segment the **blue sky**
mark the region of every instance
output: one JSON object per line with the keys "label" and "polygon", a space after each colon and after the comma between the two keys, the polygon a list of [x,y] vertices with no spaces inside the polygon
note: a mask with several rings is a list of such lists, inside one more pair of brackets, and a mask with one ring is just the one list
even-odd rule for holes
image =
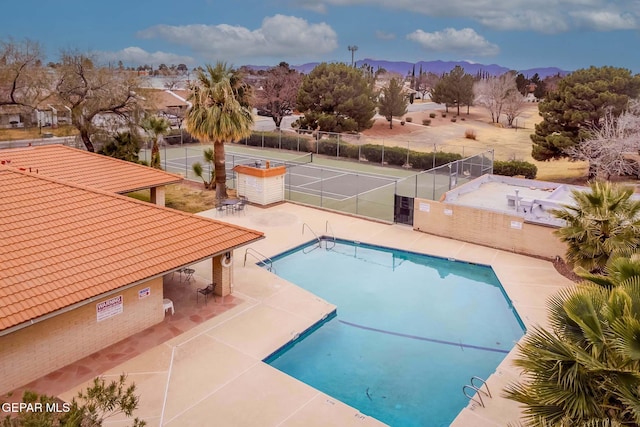
{"label": "blue sky", "polygon": [[41,42],[50,60],[55,60],[61,49],[75,49],[92,52],[104,61],[123,61],[125,65],[186,63],[189,67],[222,60],[234,65],[274,65],[282,61],[295,65],[309,62],[332,61],[351,62],[348,45],[359,46],[354,57],[413,62],[435,60],[460,60],[499,65],[518,70],[539,67],[555,66],[569,71],[594,65],[609,65],[628,68],[640,74],[640,0],[630,0],[298,0],[114,0],[99,2],[88,0],[20,0],[3,2],[0,24],[0,39],[11,37],[16,40],[27,38]]}

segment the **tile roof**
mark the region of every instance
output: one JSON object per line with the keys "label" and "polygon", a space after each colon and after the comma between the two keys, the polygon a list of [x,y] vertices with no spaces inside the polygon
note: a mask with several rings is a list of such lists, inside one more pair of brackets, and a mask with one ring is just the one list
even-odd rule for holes
{"label": "tile roof", "polygon": [[262,238],[262,233],[237,226],[147,203],[103,191],[90,189],[33,173],[26,172],[0,165],[0,285],[0,331],[4,330],[121,287],[157,276]]}
{"label": "tile roof", "polygon": [[60,145],[46,145],[0,150],[0,164],[31,171],[39,174],[69,182],[116,193],[124,193],[182,181],[182,176],[106,156]]}
{"label": "tile roof", "polygon": [[158,89],[141,89],[137,92],[146,100],[148,107],[158,110],[164,110],[171,107],[176,107],[185,108],[189,105],[184,100],[180,99],[180,95],[177,96],[170,91]]}

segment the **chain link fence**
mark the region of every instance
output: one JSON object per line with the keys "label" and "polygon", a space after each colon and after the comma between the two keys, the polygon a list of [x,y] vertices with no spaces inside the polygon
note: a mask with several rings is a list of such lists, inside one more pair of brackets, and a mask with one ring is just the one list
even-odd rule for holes
{"label": "chain link fence", "polygon": [[[449,157],[443,156],[441,151],[425,152],[404,151],[393,154],[401,157],[394,161],[409,164],[437,165],[407,177],[377,175],[373,173],[349,171],[349,162],[340,162],[344,167],[326,167],[314,161],[311,152],[298,156],[296,151],[261,150],[257,153],[237,154],[228,150],[226,154],[227,168],[227,187],[238,188],[233,167],[240,165],[261,166],[268,161],[271,166],[285,166],[287,170],[285,177],[285,199],[294,202],[390,222],[394,222],[394,210],[395,196],[439,200],[444,193],[466,182],[493,171],[493,150],[487,151],[464,158],[448,161]],[[192,165],[197,161],[203,165],[203,175],[208,181],[214,165],[204,162],[203,150],[209,146],[198,145],[189,147],[161,147],[163,170],[178,174],[196,182],[202,180],[193,171]],[[146,149],[141,151],[141,160],[149,161],[150,151]],[[376,165],[376,161],[367,163]],[[380,148],[378,155],[383,155]]]}

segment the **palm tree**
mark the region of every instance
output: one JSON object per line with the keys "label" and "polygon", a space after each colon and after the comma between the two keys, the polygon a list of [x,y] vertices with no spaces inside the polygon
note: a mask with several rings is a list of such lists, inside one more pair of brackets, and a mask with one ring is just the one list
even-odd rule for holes
{"label": "palm tree", "polygon": [[220,199],[226,197],[226,176],[224,143],[237,141],[251,134],[253,119],[250,104],[250,88],[242,79],[242,75],[224,63],[218,62],[215,66],[207,65],[205,70],[198,70],[197,79],[189,99],[193,105],[187,112],[185,121],[186,129],[198,139],[205,140],[212,142],[214,147],[216,197]]}
{"label": "palm tree", "polygon": [[209,180],[205,179],[205,173],[203,165],[199,162],[195,162],[192,166],[192,170],[194,171],[194,174],[202,179],[204,184],[205,189],[211,189],[215,185],[214,181],[215,175],[215,170],[211,168],[214,163],[214,151],[210,148],[208,148],[203,151],[203,156],[205,161],[209,167]]}
{"label": "palm tree", "polygon": [[623,283],[628,281],[634,277],[640,277],[640,252],[634,251],[629,257],[623,256],[612,256],[607,263],[604,270],[604,274],[594,274],[587,271],[578,266],[575,271],[577,275],[584,279],[607,289],[611,289]]}
{"label": "palm tree", "polygon": [[563,209],[551,211],[556,217],[562,219],[566,222],[566,226],[556,231],[561,240],[567,243],[568,247],[566,255],[567,261],[575,267],[580,267],[592,273],[599,273],[603,272],[609,257],[614,254],[628,254],[637,248],[640,244],[640,201],[630,199],[634,192],[632,188],[611,183],[598,181],[590,184],[591,192],[572,191],[575,205],[564,205]]}
{"label": "palm tree", "polygon": [[170,124],[166,119],[153,115],[152,116],[148,116],[142,121],[141,126],[150,136],[152,141],[152,145],[150,166],[154,168],[161,169],[160,158],[160,152],[158,142],[160,136],[168,133],[170,129]]}
{"label": "palm tree", "polygon": [[[505,397],[524,404],[524,425],[544,427],[613,426],[639,426],[640,419],[640,276],[635,275],[622,281],[614,280],[614,287],[608,288],[587,282],[578,287],[563,291],[549,301],[549,319],[552,331],[537,326],[527,334],[519,347],[519,354],[513,363],[523,370],[523,381],[505,387]],[[636,259],[634,269],[639,272],[640,265]]]}

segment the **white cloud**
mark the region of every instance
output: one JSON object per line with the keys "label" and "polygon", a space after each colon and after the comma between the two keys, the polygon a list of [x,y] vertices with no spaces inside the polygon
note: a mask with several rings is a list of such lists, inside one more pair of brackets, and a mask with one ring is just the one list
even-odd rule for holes
{"label": "white cloud", "polygon": [[599,31],[624,30],[634,29],[638,28],[638,20],[632,15],[628,13],[621,14],[616,12],[601,10],[595,10],[591,11],[578,11],[571,14],[578,23],[585,27],[594,29]]}
{"label": "white cloud", "polygon": [[407,39],[414,41],[421,45],[426,51],[441,52],[450,52],[475,56],[489,56],[498,55],[500,48],[496,45],[491,43],[470,28],[466,28],[459,30],[448,28],[441,31],[430,33],[425,32],[419,29],[407,35]]}
{"label": "white cloud", "polygon": [[384,31],[378,30],[375,33],[376,38],[382,40],[392,40],[396,38],[396,35],[393,33],[389,33]]}
{"label": "white cloud", "polygon": [[[636,0],[617,0],[613,3],[609,0],[514,0],[506,1],[484,0],[353,0],[321,0],[316,3],[316,7],[326,9],[326,5],[342,6],[367,5],[419,13],[427,16],[470,19],[496,30],[531,30],[544,33],[560,33],[576,28],[598,31],[606,31],[624,29],[640,29],[640,9]],[[308,4],[310,0],[291,0],[299,5]]]}
{"label": "white cloud", "polygon": [[298,7],[322,14],[326,14],[327,10],[326,5],[319,1],[315,0],[297,0]]}
{"label": "white cloud", "polygon": [[264,56],[271,56],[276,58],[303,56],[312,53],[316,55],[330,52],[336,49],[338,45],[336,32],[326,23],[312,24],[301,18],[290,16],[277,15],[264,18],[261,28],[253,30],[243,27],[224,24],[214,25],[190,25],[180,26],[158,25],[139,32],[139,36],[145,38],[161,38],[171,43],[187,46],[207,58],[212,59],[219,59]]}
{"label": "white cloud", "polygon": [[137,47],[127,47],[127,48],[114,52],[108,52],[104,51],[96,52],[96,54],[101,61],[108,62],[112,62],[121,61],[125,64],[132,64],[141,65],[145,64],[152,65],[167,64],[167,65],[184,63],[185,64],[191,64],[195,63],[194,58],[187,56],[183,56],[160,51],[153,52],[148,52],[141,48]]}

